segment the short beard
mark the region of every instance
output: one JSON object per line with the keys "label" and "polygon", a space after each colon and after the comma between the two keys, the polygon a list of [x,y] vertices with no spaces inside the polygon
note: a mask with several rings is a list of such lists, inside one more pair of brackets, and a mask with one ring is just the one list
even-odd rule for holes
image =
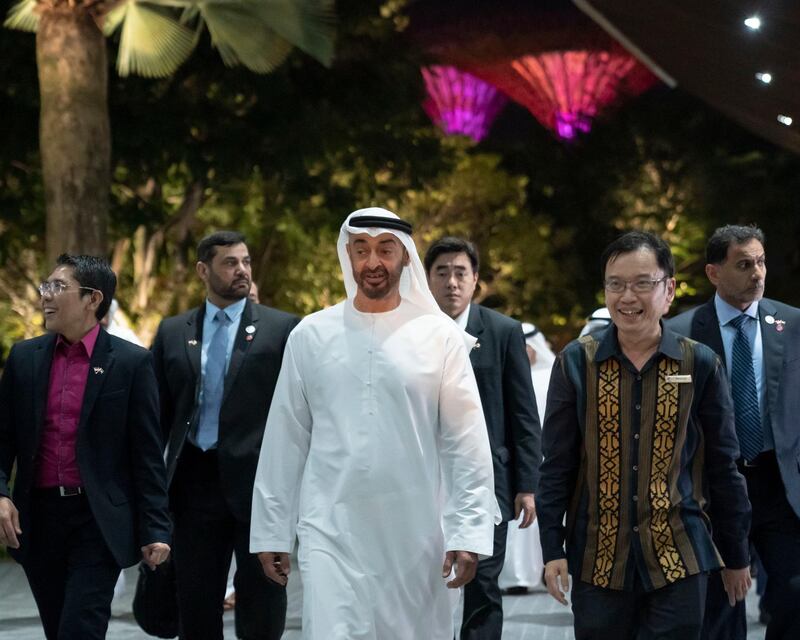
{"label": "short beard", "polygon": [[[364,270],[359,274],[353,273],[355,279],[359,290],[368,298],[372,300],[379,300],[385,298],[394,292],[398,287],[402,271],[391,273],[383,267],[378,267],[377,269],[369,270]],[[366,282],[366,275],[379,273],[385,277],[384,282],[381,286],[377,287],[370,285]]]}

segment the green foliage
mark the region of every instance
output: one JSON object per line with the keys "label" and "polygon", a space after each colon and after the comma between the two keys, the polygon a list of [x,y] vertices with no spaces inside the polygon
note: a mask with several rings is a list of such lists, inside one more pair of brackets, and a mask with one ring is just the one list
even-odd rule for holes
{"label": "green foliage", "polygon": [[[418,67],[423,61],[404,36],[403,2],[341,1],[337,59],[329,70],[296,51],[271,76],[255,76],[242,69],[227,69],[205,41],[171,78],[154,81],[135,77],[111,79],[110,94],[114,158],[110,255],[120,276],[119,301],[146,342],[162,316],[182,311],[203,299],[194,268],[194,246],[207,232],[228,226],[246,232],[263,302],[302,314],[336,303],[344,294],[335,246],[341,220],[354,208],[383,205],[414,221],[420,253],[440,234],[463,234],[478,242],[482,255],[480,301],[522,319],[533,320],[558,347],[575,336],[585,316],[602,303],[599,257],[604,245],[626,228],[646,228],[663,236],[673,248],[678,268],[680,307],[696,304],[711,293],[703,272],[703,249],[708,233],[720,224],[758,222],[768,234],[769,295],[800,304],[795,282],[800,272],[800,223],[795,196],[800,190],[799,159],[751,136],[683,93],[659,89],[631,103],[571,146],[555,140],[522,109],[510,104],[483,144],[441,135],[419,107],[424,93]],[[0,338],[4,346],[39,329],[32,286],[47,268],[40,261],[44,223],[36,138],[37,97],[32,88],[32,40],[9,31],[0,41],[0,111],[16,124],[0,146],[0,281]]]}

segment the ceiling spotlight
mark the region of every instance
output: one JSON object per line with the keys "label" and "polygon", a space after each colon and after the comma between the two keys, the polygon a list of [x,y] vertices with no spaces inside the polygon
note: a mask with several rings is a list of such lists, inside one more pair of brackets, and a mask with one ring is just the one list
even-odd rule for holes
{"label": "ceiling spotlight", "polygon": [[793,121],[792,117],[783,114],[779,114],[777,117],[777,121],[782,124],[786,126],[791,126],[793,122]]}
{"label": "ceiling spotlight", "polygon": [[765,84],[770,84],[772,80],[772,75],[767,72],[759,72],[755,74],[755,78]]}
{"label": "ceiling spotlight", "polygon": [[754,31],[760,29],[761,23],[761,19],[757,16],[751,16],[744,20],[744,24],[750,29]]}

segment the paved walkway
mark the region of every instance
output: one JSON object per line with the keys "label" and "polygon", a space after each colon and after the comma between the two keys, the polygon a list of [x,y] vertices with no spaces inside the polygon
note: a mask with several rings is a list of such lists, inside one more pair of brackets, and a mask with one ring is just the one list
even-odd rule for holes
{"label": "paved walkway", "polygon": [[[504,640],[573,640],[571,611],[557,603],[545,593],[538,592],[521,596],[507,596],[504,600],[505,615]],[[36,609],[24,575],[16,563],[9,561],[0,561],[0,640],[41,640],[43,636]],[[140,630],[133,619],[131,612],[132,591],[135,584],[136,568],[126,571],[128,588],[122,596],[114,601],[112,608],[113,615],[107,638],[111,640],[145,640],[149,637]],[[755,596],[752,589],[748,599],[748,621],[750,629],[747,640],[763,640],[765,628],[757,623],[755,616],[757,611]],[[290,603],[287,627],[283,640],[302,640],[297,609]],[[225,640],[235,639],[233,613],[225,613]]]}

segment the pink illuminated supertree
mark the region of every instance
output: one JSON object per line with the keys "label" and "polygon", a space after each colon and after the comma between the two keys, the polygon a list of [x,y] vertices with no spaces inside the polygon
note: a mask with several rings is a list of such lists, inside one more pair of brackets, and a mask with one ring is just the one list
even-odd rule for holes
{"label": "pink illuminated supertree", "polygon": [[501,9],[497,5],[461,3],[460,11],[431,9],[431,3],[422,4],[412,23],[414,35],[432,57],[440,63],[452,65],[494,86],[510,98],[528,109],[540,123],[562,139],[570,140],[589,131],[596,119],[610,112],[627,98],[638,95],[658,82],[657,78],[633,56],[568,2],[537,2],[505,0]]}
{"label": "pink illuminated supertree", "polygon": [[608,50],[581,50],[555,51],[517,57],[512,59],[476,65],[474,72],[500,89],[514,100],[527,108],[539,122],[561,138],[569,140],[589,131],[595,118],[619,103],[624,97],[638,95],[655,84],[658,80],[631,55],[617,47],[608,47]]}
{"label": "pink illuminated supertree", "polygon": [[459,134],[468,136],[477,142],[485,138],[493,121],[508,101],[496,88],[471,74],[461,71],[455,67],[434,65],[421,69],[428,96],[422,106],[433,122],[448,134]]}

